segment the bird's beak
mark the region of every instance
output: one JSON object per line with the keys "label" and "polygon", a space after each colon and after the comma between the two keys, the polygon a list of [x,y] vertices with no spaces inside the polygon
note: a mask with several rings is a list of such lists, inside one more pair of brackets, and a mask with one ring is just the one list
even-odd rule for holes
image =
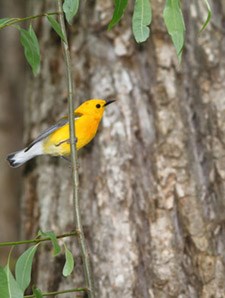
{"label": "bird's beak", "polygon": [[106,106],[116,101],[117,100],[110,100],[106,101],[106,102],[104,106]]}

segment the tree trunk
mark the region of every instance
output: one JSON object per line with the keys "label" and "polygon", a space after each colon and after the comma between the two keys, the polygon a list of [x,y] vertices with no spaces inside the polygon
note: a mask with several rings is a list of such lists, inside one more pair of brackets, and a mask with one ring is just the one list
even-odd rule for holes
{"label": "tree trunk", "polygon": [[[140,297],[225,297],[224,266],[225,236],[224,222],[225,166],[224,150],[225,124],[225,58],[224,26],[225,8],[222,0],[213,2],[213,21],[200,35],[199,30],[206,16],[205,1],[185,3],[183,8],[187,30],[182,65],[178,64],[174,48],[164,26],[162,18],[163,4],[158,1],[152,1],[154,15],[150,40],[141,46],[134,42],[131,31],[131,7],[118,26],[108,33],[106,29],[113,12],[112,1],[84,1],[72,27],[68,29],[76,90],[76,105],[88,98],[108,98],[119,100],[108,107],[97,136],[93,142],[79,153],[80,175],[80,194],[83,223],[93,267],[97,297],[123,298]],[[69,164],[58,158],[40,157],[27,164],[24,173],[23,231],[26,238],[33,237],[40,227],[43,231],[53,230],[57,233],[73,230],[71,170]],[[27,143],[67,112],[67,97],[65,68],[59,39],[50,28],[45,19],[37,21],[36,29],[41,44],[42,60],[41,74],[35,79],[30,76],[25,106],[25,122]],[[62,278],[63,257],[53,258],[50,246],[40,245],[35,279],[38,286],[45,291],[60,290],[84,284],[77,242],[70,238],[69,243],[73,248],[77,264],[72,278]],[[33,2],[34,13],[56,10],[47,2]],[[66,297],[75,297],[69,293]]]}
{"label": "tree trunk", "polygon": [[[21,183],[21,179],[20,171],[15,172],[14,170],[9,168],[6,159],[6,155],[17,147],[21,146],[22,142],[22,108],[21,103],[24,91],[24,75],[25,71],[24,66],[24,60],[22,59],[22,49],[18,42],[18,34],[15,28],[8,28],[0,31],[0,111],[0,143],[1,147],[0,164],[0,188],[1,192],[0,197],[0,241],[15,241],[19,239],[19,215],[18,213]],[[19,5],[17,1],[0,1],[0,18],[4,18],[10,16],[20,17],[24,8],[24,1],[20,1]],[[1,264],[5,263],[8,257],[9,248],[1,248],[0,253]]]}

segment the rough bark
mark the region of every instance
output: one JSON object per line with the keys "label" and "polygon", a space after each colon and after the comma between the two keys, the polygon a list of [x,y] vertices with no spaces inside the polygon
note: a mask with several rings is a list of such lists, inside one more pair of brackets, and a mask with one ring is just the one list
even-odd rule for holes
{"label": "rough bark", "polygon": [[[224,180],[225,88],[224,58],[225,54],[224,29],[225,8],[222,0],[212,3],[213,21],[200,36],[198,32],[206,13],[204,3],[193,1],[183,6],[187,30],[182,64],[178,65],[176,54],[164,27],[162,17],[163,1],[152,1],[154,16],[150,41],[143,45],[136,45],[132,37],[130,19],[131,11],[127,12],[121,23],[113,31],[107,32],[106,27],[112,14],[112,1],[99,1],[83,2],[78,16],[69,32],[76,90],[76,103],[91,97],[118,98],[118,102],[107,109],[100,131],[92,144],[80,152],[80,194],[83,220],[94,271],[97,297],[136,297],[225,297],[224,266],[224,201],[225,187]],[[49,157],[40,157],[26,166],[24,183],[23,226],[24,236],[32,237],[39,228],[59,233],[73,229],[71,185],[71,170],[65,161]],[[27,98],[25,106],[26,141],[30,141],[42,130],[67,112],[65,69],[59,40],[50,29],[46,21],[42,19],[36,23],[42,50],[42,71],[37,79],[30,78]],[[63,279],[59,270],[63,264],[63,256],[53,260],[50,247],[42,245],[37,259],[36,282],[42,290],[56,290],[82,284],[83,280],[81,266],[77,266],[72,278]],[[50,8],[54,3],[50,1],[32,3],[36,12]],[[72,238],[70,242],[79,264],[79,254],[77,245]]]}
{"label": "rough bark", "polygon": [[[0,188],[1,192],[0,197],[0,241],[15,241],[19,239],[19,217],[18,210],[19,206],[20,190],[21,185],[19,171],[16,172],[9,168],[5,158],[7,154],[22,144],[22,111],[21,102],[23,97],[24,83],[24,77],[25,71],[22,57],[22,49],[18,42],[18,32],[13,28],[9,28],[0,31],[0,108],[0,144],[1,148],[0,159]],[[0,18],[11,16],[13,11],[14,16],[20,17],[21,15],[24,4],[22,0],[18,6],[18,1],[0,1]],[[2,248],[0,251],[1,264],[4,264],[8,254],[9,248]]]}

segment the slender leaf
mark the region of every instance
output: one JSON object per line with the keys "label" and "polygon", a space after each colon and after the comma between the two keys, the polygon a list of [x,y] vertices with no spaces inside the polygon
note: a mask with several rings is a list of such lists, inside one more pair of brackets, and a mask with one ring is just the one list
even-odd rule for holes
{"label": "slender leaf", "polygon": [[26,59],[32,68],[34,75],[36,75],[39,73],[40,67],[40,52],[38,40],[32,26],[30,26],[28,30],[27,30],[20,28],[19,27],[20,33],[20,41],[24,48],[24,51]]}
{"label": "slender leaf", "polygon": [[170,34],[176,50],[179,60],[181,60],[181,57],[184,44],[184,37],[185,27],[182,12],[180,8],[180,0],[167,0],[166,3],[163,14],[164,20],[169,34]]}
{"label": "slender leaf", "polygon": [[70,24],[72,23],[73,18],[76,14],[78,10],[79,6],[79,0],[65,0],[63,4],[63,10],[65,14],[67,22]]}
{"label": "slender leaf", "polygon": [[149,26],[151,22],[152,16],[151,9],[151,5],[149,1],[150,0],[136,0],[135,3],[133,16],[132,21],[132,28],[135,39],[137,43],[143,42],[149,37],[150,31]]}
{"label": "slender leaf", "polygon": [[[23,292],[22,290],[16,281],[10,270],[9,266],[9,262],[5,268],[5,272],[7,277],[8,289],[8,297],[6,298],[23,298]],[[3,294],[0,291],[1,295]],[[2,296],[0,297],[2,298]]]}
{"label": "slender leaf", "polygon": [[33,260],[35,254],[38,246],[38,244],[34,246],[32,246],[25,251],[19,258],[16,263],[15,270],[16,280],[22,290],[25,291],[25,289],[29,286],[31,278],[31,272]]}
{"label": "slender leaf", "polygon": [[54,30],[64,42],[66,42],[65,37],[61,29],[61,26],[60,25],[54,17],[50,15],[48,15],[47,18],[49,22]]}
{"label": "slender leaf", "polygon": [[1,298],[9,298],[9,292],[8,285],[7,276],[5,270],[0,265],[0,288]]}
{"label": "slender leaf", "polygon": [[63,274],[65,277],[69,276],[72,272],[74,268],[74,260],[73,256],[71,252],[66,246],[65,244],[65,255],[66,259],[63,269]]}
{"label": "slender leaf", "polygon": [[207,18],[202,27],[200,30],[201,33],[204,29],[205,29],[209,22],[211,18],[212,12],[210,6],[208,2],[208,0],[204,0],[206,4],[208,12]]}
{"label": "slender leaf", "polygon": [[128,0],[115,0],[115,7],[114,11],[113,16],[108,26],[108,30],[112,29],[115,25],[119,22],[123,15],[128,3]]}
{"label": "slender leaf", "polygon": [[54,256],[58,255],[61,251],[61,249],[58,243],[58,241],[54,232],[53,231],[43,232],[44,231],[39,231],[38,235],[42,236],[43,237],[49,237],[51,240],[53,247],[54,251],[53,252]]}
{"label": "slender leaf", "polygon": [[31,37],[36,48],[38,47],[39,49],[39,43],[36,35],[31,25],[30,25],[28,30]]}
{"label": "slender leaf", "polygon": [[33,293],[33,294],[35,297],[36,298],[43,298],[43,297],[42,293],[40,289],[35,287],[32,287]]}

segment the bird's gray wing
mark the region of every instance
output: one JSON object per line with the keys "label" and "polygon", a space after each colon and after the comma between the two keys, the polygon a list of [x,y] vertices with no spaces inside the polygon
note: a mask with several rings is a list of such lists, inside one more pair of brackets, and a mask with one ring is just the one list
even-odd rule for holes
{"label": "bird's gray wing", "polygon": [[[38,142],[44,139],[50,135],[52,133],[61,127],[68,123],[68,117],[66,116],[61,119],[52,126],[43,131],[25,150],[25,152],[27,151],[34,145]],[[82,115],[75,114],[74,117],[75,120],[81,117]]]}

